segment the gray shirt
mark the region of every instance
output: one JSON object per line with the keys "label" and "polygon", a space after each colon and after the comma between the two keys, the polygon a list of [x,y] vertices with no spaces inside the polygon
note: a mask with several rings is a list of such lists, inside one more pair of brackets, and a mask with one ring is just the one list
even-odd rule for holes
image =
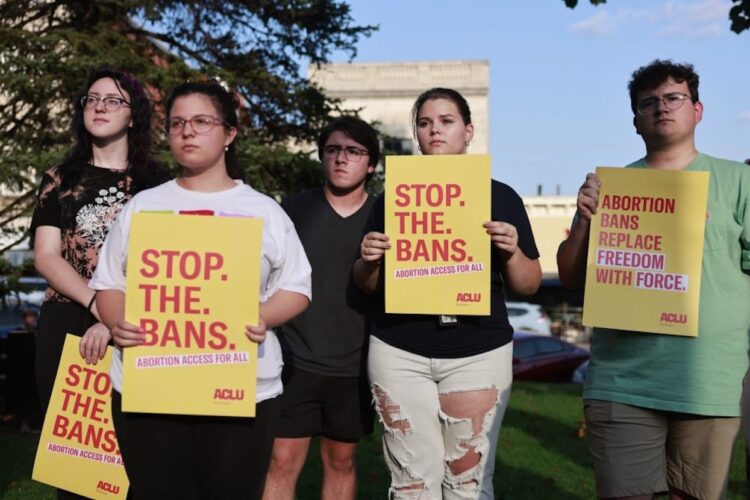
{"label": "gray shirt", "polygon": [[364,312],[370,300],[354,284],[351,277],[352,265],[358,257],[365,224],[368,219],[374,198],[370,196],[358,211],[347,217],[341,217],[328,203],[321,187],[288,197],[282,205],[294,223],[312,267],[312,279],[313,301],[303,313],[279,330],[285,362],[303,370],[327,376],[354,377],[363,373],[363,354],[366,337]]}

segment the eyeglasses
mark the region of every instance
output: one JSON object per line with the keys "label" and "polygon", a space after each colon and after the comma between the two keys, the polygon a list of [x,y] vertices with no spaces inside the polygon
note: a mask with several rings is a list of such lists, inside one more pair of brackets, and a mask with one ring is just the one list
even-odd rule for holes
{"label": "eyeglasses", "polygon": [[678,92],[666,93],[660,97],[651,97],[644,99],[637,104],[637,112],[642,115],[650,114],[657,110],[660,102],[663,102],[666,108],[671,111],[674,111],[682,107],[685,101],[689,100],[691,96]]}
{"label": "eyeglasses", "polygon": [[327,145],[323,147],[324,156],[332,158],[338,157],[339,153],[343,152],[346,158],[352,160],[359,160],[362,156],[369,155],[369,151],[350,146],[348,147],[344,147],[336,145]]}
{"label": "eyeglasses", "polygon": [[171,136],[175,136],[182,132],[186,124],[189,123],[195,133],[201,135],[209,134],[217,125],[228,125],[223,120],[207,115],[197,115],[187,120],[185,119],[176,117],[165,120],[164,127],[167,133]]}
{"label": "eyeglasses", "polygon": [[98,106],[99,102],[103,102],[106,110],[111,111],[117,110],[123,105],[130,106],[130,104],[123,98],[113,96],[101,97],[93,95],[86,95],[81,98],[80,103],[84,109],[92,109]]}

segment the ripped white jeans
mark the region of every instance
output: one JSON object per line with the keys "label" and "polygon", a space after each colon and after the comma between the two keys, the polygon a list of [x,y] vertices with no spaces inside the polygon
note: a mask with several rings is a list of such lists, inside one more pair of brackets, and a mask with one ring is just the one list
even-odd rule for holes
{"label": "ripped white jeans", "polygon": [[479,355],[455,359],[426,358],[394,347],[374,337],[370,337],[368,361],[368,370],[374,401],[383,429],[383,443],[384,457],[391,474],[390,499],[494,499],[492,478],[494,471],[496,448],[501,423],[509,401],[512,378],[512,343]]}

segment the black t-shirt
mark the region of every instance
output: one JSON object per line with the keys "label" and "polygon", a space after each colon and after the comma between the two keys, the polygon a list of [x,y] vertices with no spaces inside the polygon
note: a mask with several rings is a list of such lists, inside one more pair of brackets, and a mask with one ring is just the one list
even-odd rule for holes
{"label": "black t-shirt", "polygon": [[[106,169],[89,165],[83,168],[81,178],[73,189],[61,191],[61,176],[58,167],[51,168],[43,176],[39,190],[37,204],[32,218],[31,229],[32,239],[37,226],[51,226],[59,228],[61,232],[61,255],[83,279],[90,280],[98,262],[99,251],[111,227],[122,208],[132,196],[130,177],[123,171]],[[69,302],[69,300],[50,287],[47,289],[45,301]]]}
{"label": "black t-shirt", "polygon": [[[385,314],[384,309],[383,283],[386,270],[385,266],[381,267],[377,308],[371,322],[370,333],[392,346],[421,356],[437,358],[460,358],[484,353],[506,344],[512,340],[512,328],[509,323],[506,310],[499,250],[493,246],[491,253],[491,281],[490,316],[458,316],[458,324],[453,326],[440,326],[436,315]],[[537,259],[539,255],[525,208],[519,195],[508,185],[493,180],[491,188],[491,220],[506,222],[516,227],[519,239],[518,246],[529,259]],[[365,233],[372,231],[385,232],[384,199],[382,195],[375,202]]]}
{"label": "black t-shirt", "polygon": [[304,370],[330,376],[359,376],[361,372],[363,351],[366,335],[364,313],[371,300],[354,285],[351,276],[352,265],[358,257],[363,230],[371,210],[374,200],[371,195],[359,210],[346,218],[341,217],[328,203],[321,187],[288,197],[281,205],[294,223],[312,268],[312,302],[304,312],[282,327],[280,338],[286,362]]}

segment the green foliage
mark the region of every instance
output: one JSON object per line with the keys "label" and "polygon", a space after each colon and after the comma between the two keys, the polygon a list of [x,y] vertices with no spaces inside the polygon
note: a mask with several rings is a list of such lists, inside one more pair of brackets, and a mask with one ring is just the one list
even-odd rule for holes
{"label": "green foliage", "polygon": [[[7,233],[19,216],[29,214],[40,173],[62,160],[72,141],[70,126],[74,97],[91,70],[104,65],[128,71],[147,86],[157,110],[168,91],[178,83],[206,76],[217,78],[239,92],[244,100],[242,118],[247,129],[238,144],[255,188],[276,194],[298,189],[320,180],[317,168],[300,153],[289,152],[285,146],[308,143],[338,108],[338,102],[327,97],[299,73],[301,63],[325,63],[333,51],[343,51],[354,57],[358,38],[371,34],[375,27],[355,25],[346,3],[341,0],[267,0],[203,2],[164,0],[50,0],[46,1],[5,0],[0,3],[0,184],[26,197],[11,214],[0,211],[0,227]],[[163,134],[155,134],[158,158],[169,158]]]}
{"label": "green foliage", "polygon": [[20,282],[20,278],[28,270],[28,266],[13,266],[6,258],[0,258],[0,307],[4,308],[8,307],[7,299],[10,294],[15,294],[17,300],[19,292],[28,292],[29,288]]}
{"label": "green foliage", "polygon": [[[565,3],[567,7],[572,9],[576,7],[578,3],[578,0],[564,0]],[[591,5],[597,5],[601,4],[606,3],[606,0],[590,0]]]}
{"label": "green foliage", "polygon": [[281,145],[271,147],[265,146],[253,140],[247,140],[242,142],[241,146],[238,150],[238,156],[241,165],[245,166],[245,179],[251,186],[264,186],[264,192],[280,201],[286,194],[302,191],[321,184],[323,180],[323,172],[319,162],[311,158],[310,151],[303,151],[293,152]]}
{"label": "green foliage", "polygon": [[[746,30],[750,29],[750,0],[732,0],[733,6],[729,11],[728,16],[731,22],[730,30],[738,34]],[[578,3],[578,0],[563,0],[566,6],[571,9],[576,7]],[[597,5],[606,3],[606,0],[589,0],[592,5]]]}
{"label": "green foliage", "polygon": [[731,30],[738,34],[745,30],[750,29],[750,0],[733,0],[733,6],[730,10],[729,15],[731,22]]}

